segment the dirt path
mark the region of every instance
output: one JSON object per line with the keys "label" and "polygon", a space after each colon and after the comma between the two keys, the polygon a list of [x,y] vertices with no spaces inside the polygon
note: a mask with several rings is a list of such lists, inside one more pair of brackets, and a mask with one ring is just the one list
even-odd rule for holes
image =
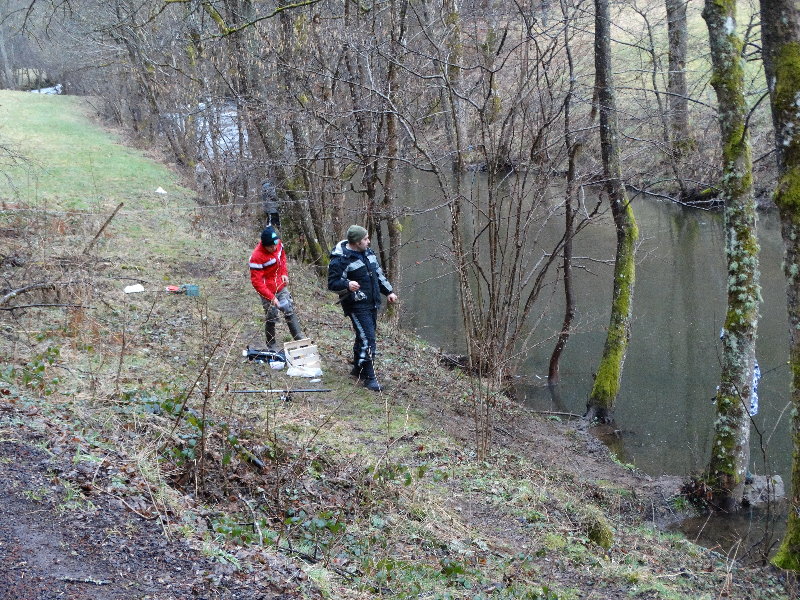
{"label": "dirt path", "polygon": [[0,401],[0,597],[4,600],[38,600],[61,599],[88,600],[127,599],[180,600],[188,598],[287,599],[316,597],[308,588],[305,574],[286,560],[268,555],[241,557],[260,568],[235,570],[232,564],[211,559],[174,535],[165,537],[161,519],[177,520],[177,515],[155,514],[134,493],[142,483],[116,467],[113,453],[100,464],[80,460],[82,449],[53,422],[29,409],[22,409],[12,403]]}

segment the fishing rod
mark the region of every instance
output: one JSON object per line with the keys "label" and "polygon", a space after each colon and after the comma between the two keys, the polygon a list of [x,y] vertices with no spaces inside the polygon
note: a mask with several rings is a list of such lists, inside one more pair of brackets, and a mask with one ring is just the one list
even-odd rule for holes
{"label": "fishing rod", "polygon": [[234,390],[230,393],[280,393],[285,394],[298,393],[321,392],[329,392],[333,389],[321,389],[302,388],[298,389],[274,389],[252,390]]}

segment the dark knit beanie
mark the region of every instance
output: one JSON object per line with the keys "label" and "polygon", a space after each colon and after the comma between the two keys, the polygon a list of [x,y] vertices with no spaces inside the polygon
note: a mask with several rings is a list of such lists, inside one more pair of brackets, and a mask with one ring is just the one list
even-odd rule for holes
{"label": "dark knit beanie", "polygon": [[280,237],[279,235],[272,226],[268,226],[261,232],[261,244],[264,246],[270,246],[275,244],[279,241]]}
{"label": "dark knit beanie", "polygon": [[347,239],[348,243],[353,244],[359,243],[362,239],[369,234],[365,228],[358,225],[351,225],[347,231]]}

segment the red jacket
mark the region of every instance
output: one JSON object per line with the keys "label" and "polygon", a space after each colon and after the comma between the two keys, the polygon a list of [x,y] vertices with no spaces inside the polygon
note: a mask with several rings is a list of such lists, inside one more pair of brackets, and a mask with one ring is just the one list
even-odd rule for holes
{"label": "red jacket", "polygon": [[286,257],[282,243],[278,241],[275,251],[271,253],[266,250],[263,245],[259,242],[253,251],[249,260],[250,276],[253,287],[257,290],[260,295],[271,302],[278,291],[285,287],[282,276],[288,276]]}

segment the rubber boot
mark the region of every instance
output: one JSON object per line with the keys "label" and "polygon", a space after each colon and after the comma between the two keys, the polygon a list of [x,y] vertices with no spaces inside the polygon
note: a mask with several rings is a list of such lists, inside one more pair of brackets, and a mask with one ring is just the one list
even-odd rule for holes
{"label": "rubber boot", "polygon": [[365,361],[362,367],[362,371],[360,376],[360,380],[365,388],[375,392],[379,392],[383,389],[378,382],[375,376],[373,365],[371,361]]}
{"label": "rubber boot", "polygon": [[362,368],[359,364],[354,364],[353,368],[351,369],[350,374],[353,377],[357,377],[355,378],[360,379],[362,375]]}
{"label": "rubber boot", "polygon": [[268,320],[265,323],[265,337],[267,346],[267,350],[271,352],[277,352],[277,347],[275,341],[276,322]]}
{"label": "rubber boot", "polygon": [[380,392],[384,389],[382,387],[374,377],[370,379],[365,379],[363,384],[365,388],[371,391]]}
{"label": "rubber boot", "polygon": [[292,313],[291,315],[286,315],[286,321],[289,328],[291,334],[294,340],[299,340],[305,337],[303,333],[296,314]]}

